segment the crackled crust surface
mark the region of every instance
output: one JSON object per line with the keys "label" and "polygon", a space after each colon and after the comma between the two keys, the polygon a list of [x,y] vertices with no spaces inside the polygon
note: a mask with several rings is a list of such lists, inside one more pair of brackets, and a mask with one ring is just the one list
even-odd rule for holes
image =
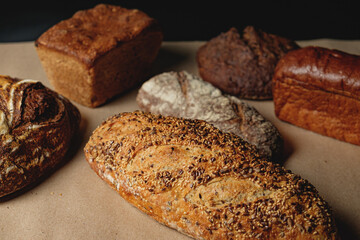
{"label": "crackled crust surface", "polygon": [[224,133],[204,121],[182,119],[140,112],[118,114],[109,118],[94,131],[84,149],[86,158],[93,170],[123,197],[132,204],[158,221],[197,239],[336,239],[337,234],[334,221],[327,203],[321,198],[315,188],[305,180],[278,165],[260,158],[253,147],[234,135]]}
{"label": "crackled crust surface", "polygon": [[240,34],[236,28],[232,28],[228,31],[217,36],[212,39],[198,49],[196,58],[200,76],[204,79],[220,89],[224,92],[241,98],[252,99],[272,99],[272,89],[271,82],[275,67],[279,59],[287,52],[299,47],[296,43],[288,39],[264,32],[251,26],[244,28],[243,34]]}
{"label": "crackled crust surface", "polygon": [[100,4],[91,9],[79,11],[74,16],[55,25],[42,34],[35,42],[37,53],[49,80],[56,91],[64,96],[85,106],[94,108],[106,103],[116,96],[133,88],[146,79],[150,72],[151,67],[159,51],[163,38],[163,34],[157,21],[141,11],[134,9],[127,9],[117,6],[104,4]]}
{"label": "crackled crust surface", "polygon": [[69,147],[71,139],[80,122],[80,113],[70,102],[44,86],[39,82],[27,79],[20,80],[9,77],[0,75],[0,197],[7,195],[20,189],[37,180],[61,162]]}
{"label": "crackled crust surface", "polygon": [[208,122],[223,131],[233,133],[239,136],[248,142],[256,146],[261,155],[274,161],[280,161],[282,152],[283,140],[279,132],[273,124],[267,120],[254,108],[245,102],[233,96],[224,94],[218,89],[209,83],[202,80],[198,77],[185,71],[179,72],[168,72],[157,75],[146,81],[138,91],[137,102],[141,110],[157,114],[179,117],[203,120]]}
{"label": "crackled crust surface", "polygon": [[105,4],[100,4],[91,9],[78,11],[71,18],[62,21],[50,28],[37,39],[35,43],[37,47],[44,47],[58,51],[73,56],[88,65],[93,65],[95,60],[100,56],[106,53],[112,49],[125,42],[129,42],[145,31],[156,29],[160,32],[159,26],[156,20],[153,19],[143,12],[136,9],[128,9],[117,6]]}

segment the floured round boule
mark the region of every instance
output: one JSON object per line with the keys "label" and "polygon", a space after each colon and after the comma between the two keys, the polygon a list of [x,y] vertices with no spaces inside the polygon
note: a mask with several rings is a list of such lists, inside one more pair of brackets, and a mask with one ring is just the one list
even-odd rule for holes
{"label": "floured round boule", "polygon": [[139,90],[137,97],[137,102],[141,110],[167,116],[171,116],[203,120],[207,121],[223,131],[234,133],[258,148],[260,154],[274,161],[280,161],[283,148],[283,140],[279,132],[275,126],[261,115],[256,109],[245,102],[233,96],[223,94],[220,90],[196,76],[184,71],[180,72],[169,72],[160,74],[145,82]]}

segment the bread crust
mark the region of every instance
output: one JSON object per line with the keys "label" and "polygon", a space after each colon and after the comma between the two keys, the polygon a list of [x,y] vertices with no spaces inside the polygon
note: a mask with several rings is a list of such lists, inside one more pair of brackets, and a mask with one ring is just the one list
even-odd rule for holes
{"label": "bread crust", "polygon": [[145,31],[160,29],[157,21],[143,12],[136,9],[128,9],[107,4],[98,4],[93,8],[76,12],[71,18],[62,21],[53,26],[41,35],[35,42],[36,47],[44,47],[55,50],[62,53],[73,56],[85,64],[90,68],[94,65],[96,60],[101,56],[120,45],[130,41]]}
{"label": "bread crust", "polygon": [[273,161],[281,162],[283,146],[283,140],[279,132],[275,126],[261,115],[256,109],[245,102],[233,96],[222,94],[221,91],[209,83],[202,80],[200,78],[185,71],[179,72],[168,72],[157,75],[145,82],[139,90],[136,100],[141,110],[161,115],[204,120],[225,132],[230,132],[239,136],[257,148],[260,155]]}
{"label": "bread crust", "polygon": [[282,120],[323,135],[331,137],[354,144],[360,145],[360,123],[359,119],[360,113],[360,57],[336,50],[311,46],[290,52],[283,57],[279,62],[274,73],[273,84],[274,87],[273,92],[274,97],[275,113],[278,118]]}
{"label": "bread crust", "polygon": [[299,47],[295,42],[285,38],[256,29],[252,26],[249,26],[244,29],[242,36],[235,27],[230,30],[215,37],[200,47],[197,52],[196,59],[199,73],[202,79],[211,83],[224,92],[241,98],[250,99],[272,99],[272,89],[271,82],[274,70],[278,60],[287,52]]}
{"label": "bread crust", "polygon": [[80,114],[77,108],[71,104],[68,100],[60,96],[56,93],[45,87],[39,82],[27,79],[23,80],[15,79],[8,76],[0,76],[0,198],[23,188],[26,186],[35,182],[52,170],[62,162],[69,148],[71,140],[79,126],[80,120]]}
{"label": "bread crust", "polygon": [[293,79],[295,81],[300,85],[305,87],[307,86],[317,88],[332,93],[352,97],[360,101],[360,56],[333,49],[312,46],[308,46],[300,49],[289,52],[278,62],[274,76],[275,80]]}
{"label": "bread crust", "polygon": [[319,195],[315,188],[310,183],[280,166],[260,158],[255,149],[236,135],[224,133],[204,121],[174,118],[140,112],[122,113],[109,118],[94,131],[84,149],[86,158],[93,170],[126,200],[161,223],[197,239],[336,239],[337,235],[335,224],[328,205]]}
{"label": "bread crust", "polygon": [[148,77],[149,71],[159,51],[163,37],[162,31],[158,22],[143,12],[136,9],[126,9],[118,6],[99,4],[93,8],[76,12],[74,16],[55,25],[42,34],[35,42],[37,52],[49,80],[56,91],[72,100],[89,107],[98,107],[117,95],[125,92],[138,85]]}

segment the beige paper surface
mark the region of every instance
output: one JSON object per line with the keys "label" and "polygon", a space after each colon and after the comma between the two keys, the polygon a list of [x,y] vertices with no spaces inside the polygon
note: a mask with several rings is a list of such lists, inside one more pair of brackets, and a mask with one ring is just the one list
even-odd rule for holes
{"label": "beige paper surface", "polygon": [[[126,202],[91,170],[84,157],[83,148],[92,132],[100,123],[108,117],[120,112],[138,110],[135,100],[137,89],[130,92],[99,108],[91,109],[75,104],[79,108],[82,115],[82,125],[77,144],[64,165],[40,183],[10,199],[0,201],[0,240],[7,239],[146,239],[189,239],[188,237],[158,223]],[[273,101],[248,101],[254,106],[268,119],[275,124],[285,139],[286,167],[309,181],[318,189],[320,193],[332,206],[341,235],[343,239],[360,239],[360,147],[326,137],[317,134],[280,121],[274,116]],[[33,42],[0,44],[0,74],[9,75],[13,77],[34,79],[42,81],[46,86],[52,88],[48,81],[36,54]],[[195,63],[195,53],[202,42],[164,42],[154,68],[153,75],[167,71],[175,71],[186,70],[197,75],[197,67]],[[360,54],[360,41],[323,40],[305,41],[298,42],[303,46],[314,45],[340,49],[351,53]]]}

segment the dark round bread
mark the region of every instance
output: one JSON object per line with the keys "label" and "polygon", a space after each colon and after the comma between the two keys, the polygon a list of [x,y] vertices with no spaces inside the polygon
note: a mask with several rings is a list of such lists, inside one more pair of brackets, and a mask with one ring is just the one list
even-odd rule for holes
{"label": "dark round bread", "polygon": [[275,35],[266,33],[251,26],[245,28],[241,37],[237,29],[231,28],[227,33],[222,33],[199,48],[197,55],[197,62],[200,76],[206,81],[211,83],[224,92],[241,98],[252,99],[272,99],[272,92],[271,81],[275,67],[279,59],[289,51],[300,47],[295,42]]}

